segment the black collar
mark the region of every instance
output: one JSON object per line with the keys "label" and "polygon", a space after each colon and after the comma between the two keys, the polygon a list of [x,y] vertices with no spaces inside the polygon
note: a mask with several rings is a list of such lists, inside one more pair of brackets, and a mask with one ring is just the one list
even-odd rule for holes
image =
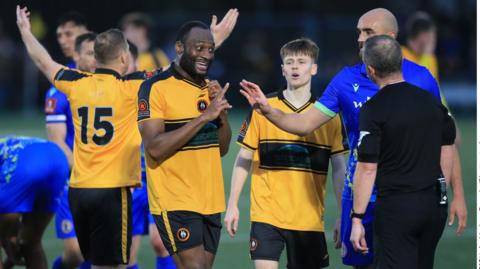
{"label": "black collar", "polygon": [[298,108],[297,108],[288,101],[285,97],[283,93],[284,90],[281,90],[277,91],[277,97],[287,105],[292,111],[296,112],[300,112],[302,111],[310,105],[308,104],[315,103],[317,99],[317,97],[312,94],[314,93],[311,93],[311,96],[309,100],[304,104]]}
{"label": "black collar", "polygon": [[196,87],[201,89],[205,88],[207,84],[206,84],[203,86],[202,86],[191,80],[185,77],[180,73],[176,70],[175,65],[177,63],[173,62],[172,63],[169,69],[167,70],[177,79],[182,80]]}
{"label": "black collar", "polygon": [[111,69],[103,68],[96,68],[95,73],[96,74],[107,74],[115,76],[115,77],[120,79],[122,76],[117,72]]}

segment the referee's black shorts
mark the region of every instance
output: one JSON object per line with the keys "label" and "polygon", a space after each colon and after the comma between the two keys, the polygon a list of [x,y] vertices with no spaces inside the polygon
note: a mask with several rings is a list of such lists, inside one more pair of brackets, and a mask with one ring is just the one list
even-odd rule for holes
{"label": "referee's black shorts", "polygon": [[119,188],[69,188],[69,203],[80,248],[83,256],[94,265],[111,265],[128,264],[130,252],[131,240],[131,193],[128,187],[123,187]]}
{"label": "referee's black shorts", "polygon": [[433,267],[436,246],[443,232],[447,217],[447,205],[439,205],[438,193],[436,187],[432,187],[421,191],[408,193],[394,194],[377,198],[375,209],[375,218],[374,223],[375,237],[375,268],[380,269],[386,268],[393,269],[432,269]]}

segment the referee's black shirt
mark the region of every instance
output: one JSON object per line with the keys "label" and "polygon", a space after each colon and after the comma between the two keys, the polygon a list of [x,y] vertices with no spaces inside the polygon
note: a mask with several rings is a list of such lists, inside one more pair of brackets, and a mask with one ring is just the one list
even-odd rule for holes
{"label": "referee's black shirt", "polygon": [[437,177],[441,174],[440,159],[441,146],[453,144],[455,137],[455,125],[446,108],[430,93],[406,82],[402,82],[386,86],[363,106],[360,113],[359,125],[360,135],[358,147],[358,161],[369,163],[378,163],[376,182],[378,197],[398,192],[411,192],[425,189],[434,185]]}

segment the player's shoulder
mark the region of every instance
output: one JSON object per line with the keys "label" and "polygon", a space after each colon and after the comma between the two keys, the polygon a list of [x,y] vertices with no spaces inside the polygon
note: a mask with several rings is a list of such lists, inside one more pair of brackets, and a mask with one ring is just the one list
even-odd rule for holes
{"label": "player's shoulder", "polygon": [[402,64],[402,70],[406,75],[411,74],[415,74],[415,76],[424,76],[433,77],[430,72],[427,68],[416,63],[408,59],[404,58]]}
{"label": "player's shoulder", "polygon": [[77,69],[63,68],[59,70],[55,76],[55,80],[60,81],[67,81],[71,82],[80,80],[84,78],[91,77],[92,73],[81,71]]}
{"label": "player's shoulder", "polygon": [[139,95],[140,93],[144,94],[146,92],[150,93],[150,92],[153,88],[157,88],[159,89],[163,88],[162,84],[174,78],[174,74],[171,72],[170,68],[164,71],[160,72],[159,72],[144,81],[141,85]]}

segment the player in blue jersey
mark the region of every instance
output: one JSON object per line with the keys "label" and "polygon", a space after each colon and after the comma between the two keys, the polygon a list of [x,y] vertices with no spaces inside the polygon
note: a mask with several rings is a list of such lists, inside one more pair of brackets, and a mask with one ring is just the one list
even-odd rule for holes
{"label": "player in blue jersey", "polygon": [[[367,245],[372,249],[367,255],[355,252],[350,241],[351,220],[350,215],[353,201],[352,190],[353,177],[357,160],[356,155],[356,147],[360,134],[358,130],[358,117],[361,106],[380,90],[368,77],[365,66],[362,62],[354,66],[344,68],[335,76],[313,108],[303,114],[291,113],[285,113],[270,106],[258,85],[244,80],[240,83],[243,89],[241,92],[255,109],[264,115],[273,123],[285,131],[300,135],[305,135],[324,124],[337,114],[341,113],[346,129],[351,150],[346,176],[342,202],[341,230],[340,237],[334,238],[338,247],[341,240],[342,248],[343,264],[351,265],[355,268],[371,268],[373,262],[373,231],[372,227],[374,202],[376,197],[374,192],[371,198],[363,223],[366,230]],[[368,38],[377,35],[388,35],[396,39],[398,32],[398,26],[394,15],[386,9],[379,8],[366,12],[358,21],[357,29],[359,34],[358,41],[360,49]],[[431,93],[440,101],[440,92],[436,81],[427,69],[407,60],[403,60],[402,69],[406,81]],[[461,233],[465,227],[466,221],[466,210],[461,177],[452,178],[452,184],[454,195],[450,210],[450,224],[453,223],[454,217],[458,217],[459,222],[457,233]]]}
{"label": "player in blue jersey", "polygon": [[41,242],[43,234],[58,206],[58,201],[68,176],[68,162],[62,150],[55,144],[42,139],[23,137],[0,137],[0,242],[4,243],[3,247],[8,249],[10,264],[24,259],[27,268],[38,268],[47,269],[47,262]]}
{"label": "player in blue jersey", "polygon": [[[88,32],[85,18],[81,15],[74,12],[64,14],[60,19],[57,29],[57,39],[60,46],[65,57],[71,60],[73,59],[75,63],[70,62],[68,66],[72,68],[77,67],[81,70],[90,72],[94,71],[95,65],[95,60],[93,54],[93,42],[96,36]],[[52,87],[47,91],[45,103],[46,125],[48,139],[58,145],[63,151],[67,157],[71,169],[73,158],[73,148],[74,130],[69,102],[65,94]],[[57,257],[53,264],[52,269],[58,269],[66,268],[70,269],[75,268],[83,263],[83,257],[80,251],[73,225],[73,221],[68,203],[68,184],[65,184],[64,194],[61,198],[55,221],[56,231],[57,237],[64,241],[64,252],[62,256]],[[84,264],[82,268],[89,268],[88,264]],[[78,39],[81,35],[82,39]]]}

